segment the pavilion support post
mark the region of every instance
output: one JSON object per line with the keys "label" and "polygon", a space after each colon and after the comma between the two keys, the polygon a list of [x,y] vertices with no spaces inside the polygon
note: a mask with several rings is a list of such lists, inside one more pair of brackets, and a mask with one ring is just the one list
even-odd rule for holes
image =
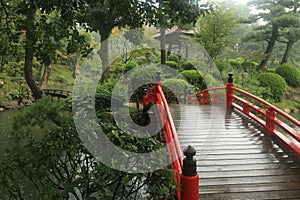
{"label": "pavilion support post", "polygon": [[181,176],[181,183],[182,187],[181,196],[181,200],[198,200],[199,192],[199,176],[197,172],[196,160],[193,158],[196,153],[195,149],[189,145],[184,151],[184,155],[186,156],[183,161],[183,168]]}
{"label": "pavilion support post", "polygon": [[233,105],[233,100],[234,92],[233,88],[234,88],[233,78],[233,74],[229,74],[228,77],[228,81],[226,89],[226,97],[227,107],[232,107]]}
{"label": "pavilion support post", "polygon": [[166,64],[166,49],[165,45],[166,43],[165,38],[166,28],[162,28],[164,27],[160,28],[160,32],[161,34],[160,39],[162,40],[160,40],[161,56],[161,64],[164,65]]}

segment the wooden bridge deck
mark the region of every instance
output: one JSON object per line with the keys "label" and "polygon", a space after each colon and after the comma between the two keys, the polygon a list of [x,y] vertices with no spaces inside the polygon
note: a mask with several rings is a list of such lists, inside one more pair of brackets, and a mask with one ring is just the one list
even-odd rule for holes
{"label": "wooden bridge deck", "polygon": [[197,169],[200,177],[199,198],[212,200],[223,199],[300,199],[300,164],[299,159],[290,152],[286,150],[272,137],[261,130],[259,126],[255,125],[251,121],[235,111],[227,111],[225,106],[221,105],[203,106],[183,106],[179,107],[170,105],[181,145],[183,148],[191,144],[197,151],[196,157],[197,161]]}

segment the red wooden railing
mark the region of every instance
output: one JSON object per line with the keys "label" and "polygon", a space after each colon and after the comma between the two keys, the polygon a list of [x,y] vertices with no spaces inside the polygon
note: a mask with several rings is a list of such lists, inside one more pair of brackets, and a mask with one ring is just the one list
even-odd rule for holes
{"label": "red wooden railing", "polygon": [[168,146],[168,153],[170,158],[173,162],[172,163],[172,168],[175,172],[175,176],[177,187],[177,192],[178,200],[180,200],[181,196],[180,191],[179,185],[180,187],[180,177],[182,173],[183,161],[183,154],[177,135],[176,129],[170,111],[169,107],[162,89],[162,85],[160,81],[160,79],[154,86],[150,88],[145,96],[144,95],[143,102],[143,106],[145,107],[150,104],[153,104],[157,106],[159,110],[158,114],[159,114],[160,119],[163,126],[163,130],[165,139]]}
{"label": "red wooden railing", "polygon": [[226,87],[210,88],[203,91],[197,93],[188,97],[188,103],[191,104],[192,103],[201,105],[204,104],[208,104],[212,102],[217,103],[224,102],[220,97],[225,95],[220,93],[214,94],[214,91],[222,90],[226,90],[226,99],[227,106],[231,107],[238,110],[246,115],[261,125],[267,132],[272,134],[282,142],[298,156],[300,157],[300,134],[294,127],[300,128],[300,122],[283,111],[266,101],[260,98],[241,89],[234,87],[232,76],[231,74],[228,80],[229,80]]}
{"label": "red wooden railing", "polygon": [[187,100],[188,104],[195,104],[204,105],[212,103],[225,103],[225,93],[218,93],[218,92],[223,90],[227,87],[224,86],[222,87],[209,88],[196,93],[197,94],[189,95]]}

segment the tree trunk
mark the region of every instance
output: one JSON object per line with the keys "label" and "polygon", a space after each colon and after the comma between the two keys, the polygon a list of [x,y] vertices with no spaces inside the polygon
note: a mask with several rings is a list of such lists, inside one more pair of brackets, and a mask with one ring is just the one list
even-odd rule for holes
{"label": "tree trunk", "polygon": [[272,33],[269,43],[268,41],[268,46],[265,52],[265,57],[261,62],[258,68],[259,69],[264,69],[266,66],[272,52],[277,38],[278,36],[278,26],[277,24],[273,22],[272,25]]}
{"label": "tree trunk", "polygon": [[165,65],[166,63],[166,56],[165,41],[165,33],[166,29],[164,28],[160,28],[160,40],[161,56],[161,64]]}
{"label": "tree trunk", "polygon": [[102,77],[101,81],[104,81],[109,78],[110,73],[109,64],[108,46],[108,40],[111,30],[109,30],[99,29],[101,30],[100,35],[101,33],[101,39],[100,50],[97,52],[101,59],[102,69]]}
{"label": "tree trunk", "polygon": [[43,69],[41,73],[42,73],[42,74],[39,84],[40,89],[42,90],[46,88],[50,75],[52,68],[53,65],[51,64],[48,66],[43,66],[43,68],[41,69]]}
{"label": "tree trunk", "polygon": [[42,91],[41,90],[37,84],[33,76],[32,70],[33,66],[33,51],[35,42],[35,38],[34,31],[35,27],[34,22],[36,10],[35,5],[31,4],[31,11],[28,15],[27,22],[28,26],[27,26],[25,42],[26,42],[25,49],[25,64],[24,68],[25,78],[28,85],[32,92],[35,99],[39,99],[42,95]]}
{"label": "tree trunk", "polygon": [[78,73],[79,69],[80,55],[80,51],[78,51],[80,50],[76,51],[76,61],[73,73],[73,77],[76,78],[76,76]]}
{"label": "tree trunk", "polygon": [[286,47],[285,52],[282,59],[280,64],[283,64],[288,62],[288,59],[290,55],[292,48],[292,47],[294,43],[293,41],[289,40],[287,43]]}

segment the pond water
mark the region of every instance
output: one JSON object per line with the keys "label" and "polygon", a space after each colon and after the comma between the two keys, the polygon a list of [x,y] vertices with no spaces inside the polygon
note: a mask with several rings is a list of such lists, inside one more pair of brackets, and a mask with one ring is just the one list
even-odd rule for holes
{"label": "pond water", "polygon": [[3,153],[4,149],[9,146],[10,137],[12,129],[12,118],[18,114],[22,112],[22,110],[20,109],[12,109],[14,110],[9,110],[2,112],[0,112],[0,152]]}

